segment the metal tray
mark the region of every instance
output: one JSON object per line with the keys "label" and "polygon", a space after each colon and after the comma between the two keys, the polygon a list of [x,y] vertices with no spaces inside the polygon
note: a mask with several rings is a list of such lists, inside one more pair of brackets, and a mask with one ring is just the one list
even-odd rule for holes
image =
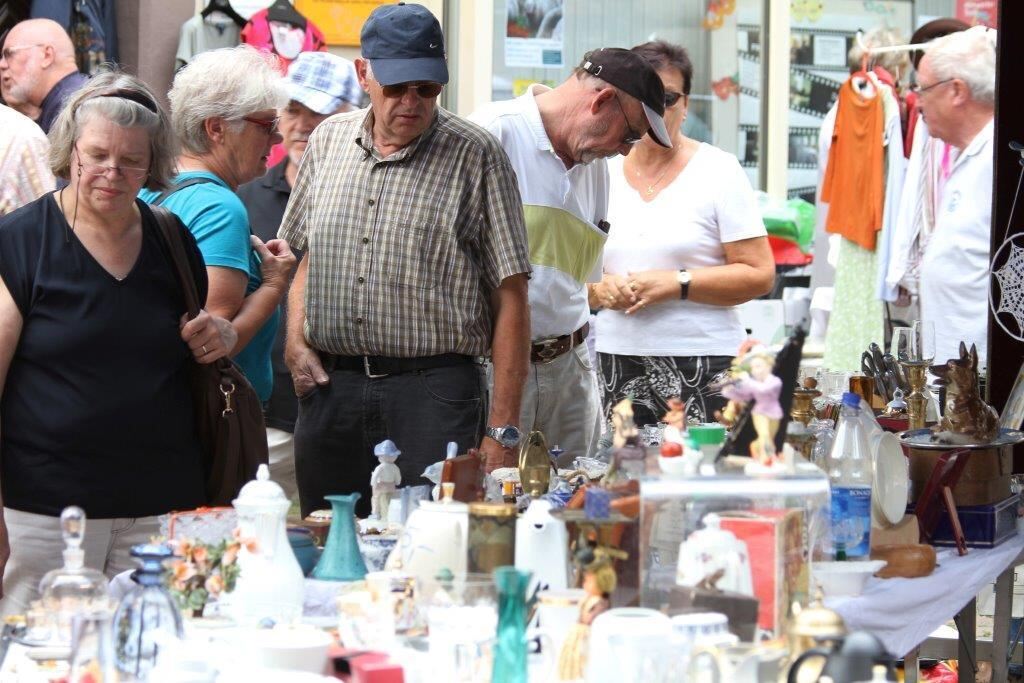
{"label": "metal tray", "polygon": [[913,448],[937,450],[982,449],[1015,445],[1024,441],[1024,431],[1006,428],[1001,428],[997,436],[991,441],[987,443],[981,443],[959,444],[955,445],[938,443],[931,441],[932,433],[931,427],[922,429],[910,430],[902,432],[897,435],[901,442]]}

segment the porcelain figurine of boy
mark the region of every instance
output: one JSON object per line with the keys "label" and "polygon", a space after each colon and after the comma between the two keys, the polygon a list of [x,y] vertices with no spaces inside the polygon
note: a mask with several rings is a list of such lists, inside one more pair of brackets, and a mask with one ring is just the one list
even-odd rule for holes
{"label": "porcelain figurine of boy", "polygon": [[722,395],[735,401],[752,402],[750,415],[757,438],[750,444],[751,456],[763,466],[771,466],[776,463],[775,437],[783,415],[780,402],[782,380],[773,374],[774,357],[762,347],[755,347],[744,355],[739,366],[743,371],[737,379],[722,387]]}
{"label": "porcelain figurine of boy", "polygon": [[380,463],[372,472],[370,482],[372,495],[371,504],[372,516],[387,527],[390,502],[401,482],[401,473],[395,462],[401,453],[392,440],[385,440],[375,446],[374,453]]}

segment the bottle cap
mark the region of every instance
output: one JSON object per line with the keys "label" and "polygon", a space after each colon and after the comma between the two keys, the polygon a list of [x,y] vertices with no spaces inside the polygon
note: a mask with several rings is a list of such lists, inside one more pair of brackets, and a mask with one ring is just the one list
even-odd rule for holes
{"label": "bottle cap", "polygon": [[861,401],[861,397],[859,394],[851,392],[844,392],[842,399],[842,404],[847,407],[860,408]]}

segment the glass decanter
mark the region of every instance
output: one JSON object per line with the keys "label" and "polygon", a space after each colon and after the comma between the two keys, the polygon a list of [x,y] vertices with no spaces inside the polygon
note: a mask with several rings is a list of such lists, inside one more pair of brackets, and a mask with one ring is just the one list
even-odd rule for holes
{"label": "glass decanter", "polygon": [[50,571],[41,579],[39,587],[40,600],[50,623],[50,639],[52,644],[70,646],[72,642],[72,622],[77,615],[93,613],[109,607],[108,581],[101,572],[84,566],[84,551],[81,546],[85,535],[86,516],[83,510],[76,506],[69,506],[63,510],[60,518],[65,548],[63,552],[64,566]]}
{"label": "glass decanter", "polygon": [[140,567],[131,575],[137,585],[123,597],[115,613],[113,624],[115,641],[114,648],[118,671],[146,681],[162,652],[173,652],[173,645],[184,637],[182,618],[175,601],[163,584],[164,562],[172,556],[172,551],[166,545],[144,544],[132,547],[131,554],[140,560]]}

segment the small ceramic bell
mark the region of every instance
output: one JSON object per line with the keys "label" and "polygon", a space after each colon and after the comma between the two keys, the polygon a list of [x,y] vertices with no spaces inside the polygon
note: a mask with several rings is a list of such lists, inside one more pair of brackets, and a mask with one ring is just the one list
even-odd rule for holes
{"label": "small ceramic bell", "polygon": [[233,501],[239,520],[239,532],[242,539],[255,539],[255,549],[251,551],[243,543],[238,559],[240,573],[235,589],[230,595],[230,610],[236,621],[245,625],[251,625],[266,619],[279,623],[288,623],[301,617],[303,601],[304,579],[301,569],[288,541],[286,519],[290,502],[279,485],[270,480],[268,465],[260,465],[256,479],[243,486],[237,499]]}

